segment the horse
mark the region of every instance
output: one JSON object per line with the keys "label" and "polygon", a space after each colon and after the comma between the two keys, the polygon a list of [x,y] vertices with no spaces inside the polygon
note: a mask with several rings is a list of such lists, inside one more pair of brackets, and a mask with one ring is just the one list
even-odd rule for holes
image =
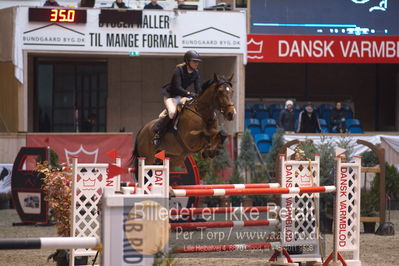
{"label": "horse", "polygon": [[222,75],[214,74],[213,80],[209,80],[203,84],[201,93],[194,99],[178,106],[178,113],[173,121],[173,125],[178,124],[177,130],[172,129],[167,131],[162,138],[159,147],[155,147],[152,142],[155,133],[153,129],[156,119],[149,122],[137,133],[132,158],[134,168],[137,169],[137,161],[139,157],[144,157],[146,165],[156,164],[156,160],[153,156],[160,151],[165,150],[166,156],[170,158],[170,167],[172,170],[182,165],[186,157],[191,154],[197,153],[205,149],[214,150],[222,144],[225,138],[219,129],[219,125],[217,120],[216,111],[220,111],[225,120],[232,121],[236,115],[236,111],[232,100],[233,90],[231,82],[233,74],[227,78]]}

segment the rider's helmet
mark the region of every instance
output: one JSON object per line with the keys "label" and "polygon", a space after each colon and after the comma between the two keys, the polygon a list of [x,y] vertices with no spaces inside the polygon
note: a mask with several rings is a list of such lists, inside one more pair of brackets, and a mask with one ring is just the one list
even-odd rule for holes
{"label": "rider's helmet", "polygon": [[194,50],[190,50],[186,52],[184,56],[184,61],[187,65],[190,60],[192,61],[196,61],[200,62],[202,61],[199,54],[195,51]]}

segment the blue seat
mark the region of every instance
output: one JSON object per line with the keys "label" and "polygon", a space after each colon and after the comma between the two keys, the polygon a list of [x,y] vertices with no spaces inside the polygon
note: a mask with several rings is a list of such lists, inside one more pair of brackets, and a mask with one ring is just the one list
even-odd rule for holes
{"label": "blue seat", "polygon": [[270,115],[272,118],[273,114],[273,113],[278,112],[278,113],[282,111],[281,110],[285,109],[284,108],[282,104],[271,104],[269,108]]}
{"label": "blue seat", "polygon": [[257,104],[253,106],[254,113],[254,117],[255,117],[261,120],[269,117],[269,110],[267,105],[265,104]]}
{"label": "blue seat", "polygon": [[294,107],[293,108],[295,112],[299,112],[303,110],[302,106],[298,105],[299,104],[294,104]]}
{"label": "blue seat", "polygon": [[263,133],[262,132],[262,130],[260,126],[253,126],[248,128],[250,132],[253,137],[257,134]]}
{"label": "blue seat", "polygon": [[255,140],[255,142],[258,148],[259,152],[264,153],[268,153],[270,149],[271,145],[271,141],[270,137],[266,134],[256,134],[254,138]]}
{"label": "blue seat", "polygon": [[262,120],[268,118],[269,118],[269,112],[270,111],[261,109],[259,110],[258,111],[254,113],[254,117],[260,120]]}
{"label": "blue seat", "polygon": [[325,119],[319,119],[319,123],[321,128],[322,133],[329,133],[329,130],[327,122],[326,123]]}
{"label": "blue seat", "polygon": [[252,118],[245,122],[247,123],[246,128],[248,128],[250,131],[252,136],[254,136],[262,132],[261,125],[259,119]]}
{"label": "blue seat", "polygon": [[331,104],[322,104],[319,106],[319,110],[320,114],[321,114],[327,111],[327,112],[331,112],[334,108],[335,107]]}
{"label": "blue seat", "polygon": [[364,133],[363,129],[362,129],[360,121],[357,119],[348,119],[346,120],[347,130],[351,133],[355,133],[360,134]]}
{"label": "blue seat", "polygon": [[322,113],[321,111],[320,118],[321,118],[325,120],[327,124],[327,125],[330,129],[331,125],[331,111],[325,110]]}
{"label": "blue seat", "polygon": [[250,118],[245,118],[244,123],[245,128],[247,128],[250,122]]}
{"label": "blue seat", "polygon": [[278,111],[277,110],[273,112],[270,117],[275,120],[278,121],[280,116],[281,111],[282,110]]}
{"label": "blue seat", "polygon": [[354,126],[360,126],[360,121],[357,119],[346,119],[346,125],[348,129],[349,129]]}
{"label": "blue seat", "polygon": [[247,119],[254,118],[254,112],[253,114],[252,110],[245,110],[245,119]]}
{"label": "blue seat", "polygon": [[276,127],[276,120],[271,118],[267,118],[269,119],[263,119],[261,120],[261,124],[262,128],[271,127]]}
{"label": "blue seat", "polygon": [[264,133],[268,135],[271,138],[269,139],[273,139],[273,135],[277,132],[277,127],[267,127],[264,129]]}
{"label": "blue seat", "polygon": [[269,110],[268,106],[265,104],[255,104],[253,107],[253,111],[256,112],[260,110]]}
{"label": "blue seat", "polygon": [[251,125],[260,125],[260,121],[258,119],[254,118],[249,118],[247,119],[246,117],[245,122],[245,127],[247,128]]}
{"label": "blue seat", "polygon": [[351,133],[358,134],[362,134],[364,133],[363,129],[359,126],[353,126],[347,130]]}
{"label": "blue seat", "polygon": [[346,119],[353,119],[353,112],[350,105],[346,104],[344,104],[343,103],[342,108],[344,111],[344,115]]}
{"label": "blue seat", "polygon": [[249,104],[245,104],[245,111],[251,111],[252,113],[253,110],[251,105]]}
{"label": "blue seat", "polygon": [[324,127],[322,126],[326,127],[328,125],[325,119],[318,118],[320,119],[318,119],[320,126]]}

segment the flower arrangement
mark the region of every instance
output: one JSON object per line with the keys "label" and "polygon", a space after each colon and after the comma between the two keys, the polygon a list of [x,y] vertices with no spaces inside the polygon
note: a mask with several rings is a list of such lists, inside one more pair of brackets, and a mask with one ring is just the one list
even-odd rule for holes
{"label": "flower arrangement", "polygon": [[43,180],[43,188],[45,195],[45,199],[48,203],[53,212],[54,218],[58,222],[57,227],[57,232],[59,236],[70,236],[70,226],[71,206],[72,190],[71,186],[72,182],[72,170],[64,170],[61,168],[56,167],[52,167],[46,160],[42,163],[37,163],[36,170],[40,172],[44,175]]}

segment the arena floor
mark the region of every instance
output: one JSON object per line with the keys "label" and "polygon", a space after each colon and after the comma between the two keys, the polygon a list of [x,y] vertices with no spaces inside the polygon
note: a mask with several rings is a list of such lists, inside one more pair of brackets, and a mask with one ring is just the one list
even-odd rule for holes
{"label": "arena floor", "polygon": [[[360,254],[363,265],[380,265],[382,266],[399,265],[399,254],[398,250],[399,244],[399,211],[391,211],[391,221],[395,224],[396,236],[380,236],[372,234],[361,234],[361,247]],[[173,260],[172,265],[196,265],[247,265],[263,265],[270,255],[270,251],[266,252],[260,251],[239,251],[234,252],[190,254],[187,256],[186,254],[180,255]],[[46,227],[38,226],[23,226],[13,227],[11,223],[19,221],[16,211],[12,209],[0,210],[0,237],[25,237],[56,236],[56,230],[55,226]],[[11,266],[55,265],[55,262],[46,262],[47,258],[52,252],[52,250],[13,250],[9,251],[0,251],[0,266]],[[331,251],[332,235],[326,235],[327,251]],[[216,244],[226,244],[204,239],[199,244],[207,245]],[[195,232],[195,238],[199,237],[200,232]],[[217,229],[208,229],[210,231]],[[244,243],[249,241],[240,241]]]}

